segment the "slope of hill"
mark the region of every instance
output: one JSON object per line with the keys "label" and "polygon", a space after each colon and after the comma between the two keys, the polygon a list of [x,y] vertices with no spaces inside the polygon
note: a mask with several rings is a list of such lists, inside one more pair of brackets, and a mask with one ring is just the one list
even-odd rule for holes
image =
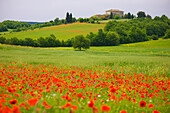
{"label": "slope of hill", "polygon": [[77,35],[85,35],[91,32],[97,32],[99,28],[100,29],[101,29],[106,25],[102,24],[97,24],[81,23],[75,23],[71,24],[61,25],[56,26],[46,27],[40,29],[36,29],[32,31],[32,30],[18,32],[8,33],[4,35],[0,35],[6,38],[9,38],[16,37],[20,39],[23,38],[31,38],[36,39],[40,37],[46,37],[51,35],[49,34],[53,34],[55,35],[57,39],[64,40],[66,40],[72,38]]}

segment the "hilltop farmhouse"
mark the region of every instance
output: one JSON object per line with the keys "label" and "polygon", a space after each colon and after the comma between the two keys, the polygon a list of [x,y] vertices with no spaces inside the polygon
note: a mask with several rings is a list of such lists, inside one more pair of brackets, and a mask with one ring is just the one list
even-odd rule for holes
{"label": "hilltop farmhouse", "polygon": [[124,11],[119,10],[115,9],[111,9],[106,11],[106,15],[110,15],[112,11],[113,15],[113,16],[118,15],[120,15],[121,19],[123,16]]}
{"label": "hilltop farmhouse", "polygon": [[107,10],[106,13],[107,14],[99,14],[94,16],[97,16],[97,18],[100,18],[104,16],[104,17],[109,18],[112,11],[113,16],[118,15],[121,17],[119,18],[123,18],[124,11],[123,11],[116,9],[109,9],[111,10]]}

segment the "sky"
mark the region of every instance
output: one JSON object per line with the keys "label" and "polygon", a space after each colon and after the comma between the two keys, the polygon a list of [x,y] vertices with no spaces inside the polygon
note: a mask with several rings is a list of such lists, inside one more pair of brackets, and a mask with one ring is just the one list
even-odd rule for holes
{"label": "sky", "polygon": [[58,18],[62,19],[66,17],[66,12],[72,13],[74,18],[75,17],[77,18],[81,17],[85,18],[86,17],[88,18],[94,15],[99,14],[105,14],[105,11],[111,9],[116,9],[123,10],[125,14],[126,13],[130,12],[132,14],[137,15],[138,10],[139,11],[143,11],[147,14],[151,15],[154,19],[155,16],[160,16],[164,14],[170,18],[170,9],[169,4],[170,6],[170,0],[0,0],[0,22],[4,21],[5,20],[28,21],[37,22],[46,22],[52,20],[53,20],[58,17]]}

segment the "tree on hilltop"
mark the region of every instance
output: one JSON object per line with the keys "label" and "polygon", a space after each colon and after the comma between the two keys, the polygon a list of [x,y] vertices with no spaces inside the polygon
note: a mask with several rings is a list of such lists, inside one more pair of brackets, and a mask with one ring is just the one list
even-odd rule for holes
{"label": "tree on hilltop", "polygon": [[69,18],[69,23],[72,23],[72,13],[70,13]]}
{"label": "tree on hilltop", "polygon": [[69,22],[70,18],[69,20],[70,16],[68,12],[66,14],[66,23],[70,23]]}
{"label": "tree on hilltop", "polygon": [[140,11],[137,13],[138,17],[139,18],[140,18],[144,17],[145,19],[146,15],[145,12],[141,11]]}
{"label": "tree on hilltop", "polygon": [[111,19],[113,19],[113,13],[111,11],[110,18]]}

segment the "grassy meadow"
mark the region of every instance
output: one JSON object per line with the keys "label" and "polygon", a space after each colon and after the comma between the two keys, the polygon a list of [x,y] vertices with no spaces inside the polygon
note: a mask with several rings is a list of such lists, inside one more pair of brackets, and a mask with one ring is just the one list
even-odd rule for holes
{"label": "grassy meadow", "polygon": [[[3,35],[0,35],[1,36],[6,37],[4,38],[9,38],[16,37],[20,39],[29,38],[38,39],[36,38],[43,37],[47,37],[51,35],[52,34],[54,34],[56,37],[56,39],[65,40],[70,39],[78,35],[85,35],[91,32],[96,32],[99,30],[97,29],[102,29],[104,26],[104,24],[97,24],[81,23],[72,23],[74,24],[61,25],[46,27],[38,29],[25,31],[17,32],[8,33],[10,32],[4,33],[6,32],[1,33]],[[3,34],[5,33],[5,35]]]}
{"label": "grassy meadow", "polygon": [[116,46],[92,47],[88,50],[84,51],[76,51],[71,47],[46,48],[21,47],[21,46],[0,45],[0,62],[5,63],[15,62],[19,64],[25,63],[26,64],[37,64],[35,65],[41,64],[48,65],[50,64],[58,66],[76,66],[91,67],[97,65],[105,66],[108,65],[116,67],[125,66],[132,66],[146,67],[151,65],[153,66],[160,65],[165,65],[170,63],[170,40],[168,39],[161,39],[159,40],[155,40],[130,44],[123,44],[119,46]]}

